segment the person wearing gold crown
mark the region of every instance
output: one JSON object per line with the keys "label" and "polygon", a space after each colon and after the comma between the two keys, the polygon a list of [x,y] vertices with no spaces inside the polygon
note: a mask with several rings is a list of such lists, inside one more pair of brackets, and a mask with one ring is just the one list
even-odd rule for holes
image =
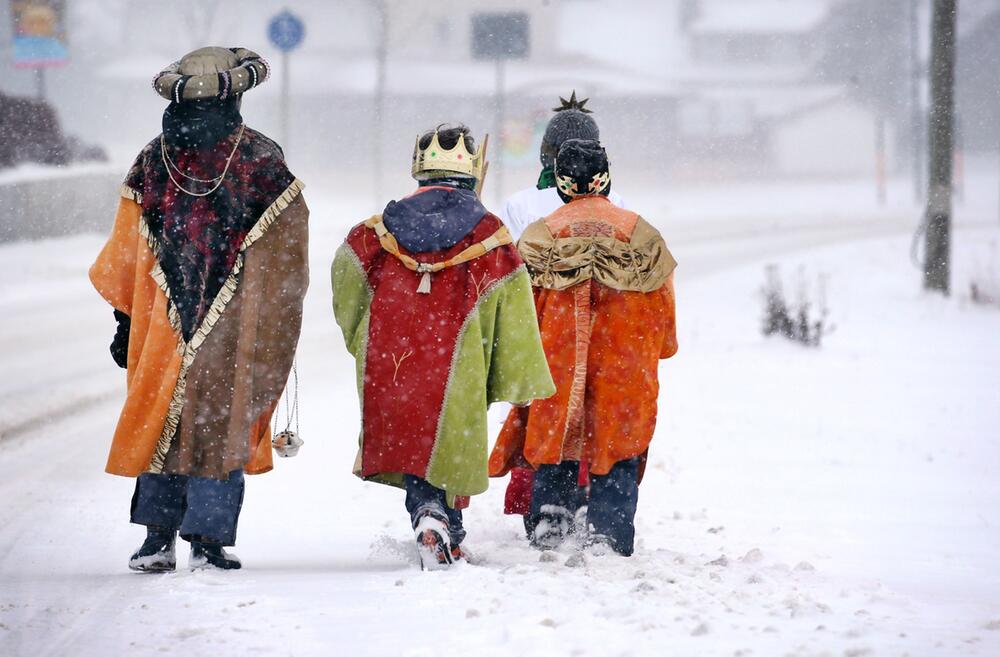
{"label": "person wearing gold crown", "polygon": [[120,326],[110,349],[116,362],[127,371],[127,392],[105,468],[109,473],[137,478],[131,513],[131,522],[147,526],[146,540],[129,561],[130,569],[142,571],[170,571],[176,568],[175,541],[178,533],[191,543],[190,567],[240,568],[240,560],[222,548],[234,544],[246,474],[268,472],[272,467],[269,421],[291,369],[301,323],[303,299],[308,282],[307,251],[308,210],[300,193],[304,185],[289,172],[279,145],[244,124],[240,112],[242,94],[267,80],[268,66],[257,54],[245,49],[209,47],[189,53],[155,77],[153,88],[170,103],[163,114],[163,131],[141,151],[126,178],[110,238],[90,270],[90,279],[101,296],[113,307]]}
{"label": "person wearing gold crown", "polygon": [[405,488],[405,503],[416,539],[423,569],[443,568],[462,558],[461,544],[465,536],[461,509],[469,497],[487,490],[487,406],[501,400],[522,404],[551,395],[555,390],[541,346],[527,271],[502,222],[482,206],[477,193],[486,171],[485,142],[479,149],[466,126],[438,127],[417,138],[411,171],[419,186],[412,195],[389,203],[382,213],[353,228],[336,254],[332,267],[333,307],[347,347],[356,360],[358,388],[362,411],[359,449],[354,471],[360,478]]}
{"label": "person wearing gold crown", "polygon": [[515,466],[535,469],[530,506],[532,544],[541,549],[555,549],[573,530],[578,478],[581,462],[589,466],[590,486],[583,545],[599,543],[624,556],[633,554],[634,524],[639,485],[656,421],[659,359],[672,357],[677,350],[673,277],[675,262],[658,231],[637,214],[614,206],[608,199],[611,183],[607,155],[598,141],[573,139],[562,144],[555,162],[556,190],[566,205],[527,227],[517,245],[533,281],[542,339],[558,392],[527,407],[512,409],[490,456],[490,476],[503,476]]}

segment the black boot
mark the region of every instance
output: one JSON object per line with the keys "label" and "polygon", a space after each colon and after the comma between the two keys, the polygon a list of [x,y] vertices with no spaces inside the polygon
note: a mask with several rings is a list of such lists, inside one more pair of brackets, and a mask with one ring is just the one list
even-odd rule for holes
{"label": "black boot", "polygon": [[225,570],[241,568],[241,562],[237,556],[229,554],[218,544],[196,541],[192,541],[189,565],[190,569],[203,569],[212,567]]}
{"label": "black boot", "polygon": [[531,515],[526,513],[522,517],[524,527],[525,531],[525,534],[529,541],[532,540],[534,532],[536,521],[532,519]]}
{"label": "black boot", "polygon": [[572,513],[564,507],[546,504],[541,506],[540,511],[535,518],[535,525],[530,540],[533,547],[543,550],[556,549],[572,531],[574,517]]}
{"label": "black boot", "polygon": [[175,545],[176,535],[175,531],[151,527],[147,527],[147,539],[133,554],[129,561],[129,568],[134,571],[145,572],[165,572],[174,571],[176,567]]}

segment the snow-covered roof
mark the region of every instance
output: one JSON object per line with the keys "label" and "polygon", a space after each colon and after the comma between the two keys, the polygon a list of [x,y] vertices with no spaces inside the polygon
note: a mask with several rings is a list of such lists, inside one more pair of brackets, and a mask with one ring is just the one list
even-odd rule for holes
{"label": "snow-covered roof", "polygon": [[810,85],[762,85],[742,88],[726,86],[697,90],[696,97],[732,103],[747,102],[752,103],[756,115],[768,119],[781,119],[815,107],[821,107],[846,97],[844,85],[835,84],[812,84]]}
{"label": "snow-covered roof", "polygon": [[799,34],[808,32],[818,27],[829,13],[830,4],[827,0],[726,0],[704,0],[699,6],[699,14],[689,27],[689,31],[694,34]]}
{"label": "snow-covered roof", "polygon": [[[505,88],[512,93],[553,96],[575,87],[580,93],[662,95],[670,90],[661,77],[640,74],[615,65],[572,58],[562,62],[550,62],[543,66],[526,62],[509,62],[505,76]],[[388,95],[435,95],[446,96],[491,95],[495,89],[494,65],[488,62],[418,61],[390,58],[387,63],[385,89]],[[331,54],[305,51],[294,56],[290,65],[291,91],[296,95],[312,95],[333,93],[366,95],[374,92],[376,77],[375,61],[371,56],[338,57],[336,66],[330,66]],[[99,72],[103,78],[113,80],[150,80],[152,72],[162,68],[163,56],[146,55],[121,58],[104,66]],[[274,80],[251,93],[265,96],[279,93],[280,85]],[[266,58],[270,53],[262,50]]]}
{"label": "snow-covered roof", "polygon": [[957,16],[957,25],[959,36],[963,37],[968,33],[976,29],[983,21],[1000,12],[1000,7],[998,7],[995,0],[965,0]]}

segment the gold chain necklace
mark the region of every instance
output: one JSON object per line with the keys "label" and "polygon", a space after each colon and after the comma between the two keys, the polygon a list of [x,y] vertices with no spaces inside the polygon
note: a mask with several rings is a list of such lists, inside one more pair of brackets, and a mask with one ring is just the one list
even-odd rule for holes
{"label": "gold chain necklace", "polygon": [[193,192],[184,188],[175,178],[171,170],[172,162],[167,154],[166,146],[163,134],[161,134],[161,155],[171,182],[181,191],[188,195],[196,197],[202,197],[207,196],[215,192],[221,185],[229,169],[244,133],[245,124],[241,124],[237,138],[232,151],[228,157],[223,171],[218,177],[208,180],[202,180],[188,176],[182,172],[174,165],[177,172],[186,178],[205,183],[217,181],[213,187],[206,192],[202,193]]}
{"label": "gold chain necklace", "polygon": [[214,177],[210,179],[202,179],[192,176],[186,174],[182,171],[179,168],[173,161],[167,152],[166,157],[166,161],[169,168],[173,169],[174,172],[177,173],[187,179],[190,180],[202,183],[213,183],[220,179],[222,175]]}

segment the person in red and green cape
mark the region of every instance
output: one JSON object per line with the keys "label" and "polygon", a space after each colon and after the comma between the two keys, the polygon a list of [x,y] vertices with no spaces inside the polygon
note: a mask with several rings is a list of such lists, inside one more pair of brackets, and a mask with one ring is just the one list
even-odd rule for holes
{"label": "person in red and green cape", "polygon": [[462,125],[433,129],[417,139],[411,171],[419,186],[411,196],[389,203],[383,212],[354,227],[337,252],[332,266],[333,308],[348,349],[356,360],[362,424],[355,474],[364,479],[402,487],[424,569],[444,567],[462,558],[461,544],[465,536],[461,510],[469,496],[484,492],[488,486],[487,406],[503,400],[522,405],[555,393],[538,330],[530,281],[523,262],[502,222],[483,207],[478,195],[485,169],[485,144],[478,148],[468,129]]}

